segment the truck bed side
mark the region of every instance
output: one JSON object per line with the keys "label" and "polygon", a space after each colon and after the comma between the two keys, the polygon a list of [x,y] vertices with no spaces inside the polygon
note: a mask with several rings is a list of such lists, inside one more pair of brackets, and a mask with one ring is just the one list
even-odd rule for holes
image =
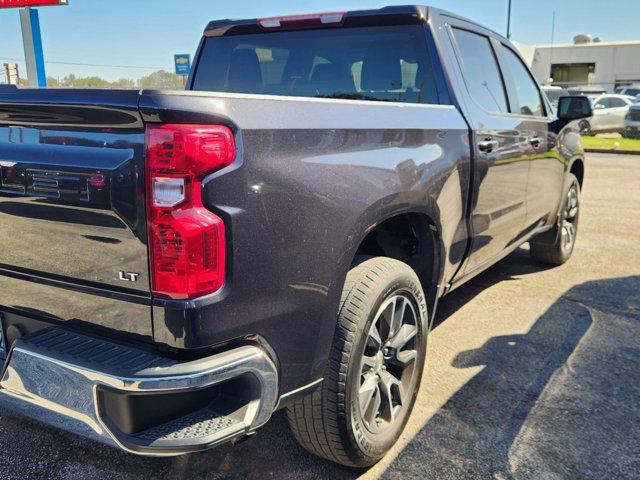
{"label": "truck bed side", "polygon": [[395,216],[412,213],[428,220],[438,232],[438,279],[454,274],[467,242],[465,210],[469,180],[468,128],[454,106],[427,105],[192,92],[143,92],[139,107],[145,121],[227,123],[236,133],[239,157],[233,165],[211,176],[205,184],[206,206],[224,219],[229,239],[227,283],[220,293],[196,302],[154,301],[154,329],[156,341],[183,348],[201,348],[251,333],[263,337],[277,353],[281,364],[283,393],[320,377],[335,327],[335,318],[344,279],[362,239],[377,225]]}

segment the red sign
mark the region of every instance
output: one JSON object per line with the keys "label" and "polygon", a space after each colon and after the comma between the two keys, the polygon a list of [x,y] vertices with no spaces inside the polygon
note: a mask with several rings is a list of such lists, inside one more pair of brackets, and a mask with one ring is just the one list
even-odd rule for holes
{"label": "red sign", "polygon": [[69,0],[0,0],[0,8],[12,8],[27,7],[50,6],[67,5]]}

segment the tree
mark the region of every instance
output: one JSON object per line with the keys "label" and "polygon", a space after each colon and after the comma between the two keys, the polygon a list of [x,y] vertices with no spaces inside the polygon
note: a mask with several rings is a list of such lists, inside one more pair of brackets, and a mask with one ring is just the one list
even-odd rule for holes
{"label": "tree", "polygon": [[112,88],[117,88],[132,89],[136,87],[134,80],[125,78],[121,78],[116,81],[111,83]]}
{"label": "tree", "polygon": [[[136,81],[128,78],[121,78],[112,82],[98,76],[79,77],[71,73],[60,79],[50,76],[47,77],[47,86],[53,88],[59,87],[74,88],[100,88],[135,89],[137,86],[141,88],[166,89],[183,89],[183,82],[181,77],[165,70],[160,70],[141,78]],[[27,86],[27,78],[20,78],[20,85]]]}
{"label": "tree", "polygon": [[138,84],[141,88],[172,89],[184,89],[182,78],[175,74],[164,70],[160,70],[139,79]]}
{"label": "tree", "polygon": [[73,73],[63,78],[61,82],[61,86],[69,87],[84,88],[107,88],[111,87],[111,83],[106,80],[102,78],[97,76],[83,77],[76,77]]}

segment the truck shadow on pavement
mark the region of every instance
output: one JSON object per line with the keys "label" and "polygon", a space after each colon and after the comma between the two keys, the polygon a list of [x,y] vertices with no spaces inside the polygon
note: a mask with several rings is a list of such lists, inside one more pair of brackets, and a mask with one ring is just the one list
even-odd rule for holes
{"label": "truck shadow on pavement", "polygon": [[[567,291],[536,322],[526,334],[494,337],[477,349],[459,353],[453,363],[454,368],[484,367],[481,371],[453,395],[435,415],[429,419],[381,475],[389,478],[632,478],[640,469],[638,450],[640,436],[640,276],[586,282]],[[127,478],[215,479],[220,478],[353,478],[364,472],[339,467],[308,454],[292,439],[283,413],[279,411],[255,438],[235,446],[226,446],[207,452],[171,459],[151,459],[136,457],[0,412],[0,454],[7,464],[3,469],[9,478],[103,478],[111,480]],[[436,325],[489,285],[540,269],[522,259],[527,252],[520,252],[489,270],[444,300]]]}
{"label": "truck shadow on pavement", "polygon": [[518,281],[519,277],[554,268],[531,260],[529,250],[521,247],[499,262],[469,281],[440,300],[437,307],[436,316],[432,328],[436,328],[448,318],[454,314],[463,306],[488,288],[501,282]]}
{"label": "truck shadow on pavement", "polygon": [[452,396],[409,443],[384,473],[384,478],[493,478],[497,479],[562,478],[636,478],[640,469],[640,429],[640,276],[586,282],[570,289],[543,314],[526,334],[493,337],[478,349],[458,353],[453,363],[455,368],[484,367],[481,371]]}

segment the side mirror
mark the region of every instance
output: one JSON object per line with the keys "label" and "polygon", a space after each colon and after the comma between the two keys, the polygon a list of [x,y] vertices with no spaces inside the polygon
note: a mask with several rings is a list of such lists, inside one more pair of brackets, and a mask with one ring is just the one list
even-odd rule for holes
{"label": "side mirror", "polygon": [[565,96],[559,98],[558,104],[557,115],[559,120],[570,121],[591,117],[593,114],[592,106],[589,98],[582,96]]}

